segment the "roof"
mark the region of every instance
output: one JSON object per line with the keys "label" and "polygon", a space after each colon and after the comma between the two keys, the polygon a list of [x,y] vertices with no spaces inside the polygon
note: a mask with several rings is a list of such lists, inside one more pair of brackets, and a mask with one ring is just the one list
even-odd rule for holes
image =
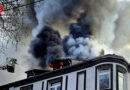
{"label": "roof", "polygon": [[90,59],[84,62],[70,66],[56,71],[47,72],[36,76],[34,77],[25,79],[11,83],[1,86],[0,85],[0,89],[12,87],[12,86],[16,87],[27,84],[32,83],[37,81],[46,79],[52,77],[54,77],[60,75],[66,74],[70,72],[86,68],[90,67],[103,62],[114,62],[122,64],[125,66],[126,66],[127,69],[130,73],[130,64],[121,56],[120,56],[113,54],[107,54],[109,55],[100,56],[102,57],[97,57],[93,59]]}
{"label": "roof", "polygon": [[32,70],[27,71],[24,73],[31,74],[32,72],[39,73],[37,74],[42,73],[49,72],[49,70],[44,70],[34,69]]}

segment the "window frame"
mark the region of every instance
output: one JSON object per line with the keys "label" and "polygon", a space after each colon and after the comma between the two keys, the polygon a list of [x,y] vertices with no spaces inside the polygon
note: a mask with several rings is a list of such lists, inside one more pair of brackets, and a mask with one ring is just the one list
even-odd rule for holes
{"label": "window frame", "polygon": [[66,77],[66,81],[65,90],[69,89],[68,88],[68,74]]}
{"label": "window frame", "polygon": [[[122,89],[127,90],[127,80],[126,79],[127,77],[126,72],[127,74],[127,70],[123,67],[119,65],[116,65],[116,83],[117,81],[116,85],[116,89],[119,90],[119,83],[118,76],[119,76],[118,72],[120,72],[124,74],[124,79],[125,81],[123,82],[124,86],[124,88]],[[120,69],[120,70],[119,71],[119,69]]]}
{"label": "window frame", "polygon": [[[95,75],[95,90],[113,90],[113,64],[103,64],[96,66],[95,72],[96,70]],[[109,84],[110,88],[106,89],[101,89],[97,88],[99,87],[99,81],[98,77],[99,77],[98,71],[101,69],[103,69],[103,68],[107,68],[111,71],[110,72],[109,76],[110,74],[109,78],[110,76],[109,80]]]}
{"label": "window frame", "polygon": [[49,90],[49,84],[51,84],[56,83],[60,81],[61,83],[61,90],[62,90],[62,85],[63,77],[59,77],[57,78],[51,79],[47,81],[47,86],[46,90]]}
{"label": "window frame", "polygon": [[42,83],[42,90],[44,90],[44,80]]}
{"label": "window frame", "polygon": [[27,87],[30,86],[31,86],[31,89],[33,90],[33,84],[29,84],[31,85],[28,85],[20,87],[20,90],[22,90],[22,89]]}
{"label": "window frame", "polygon": [[80,74],[84,74],[84,90],[86,90],[86,70],[78,72],[77,73],[77,77],[76,86],[76,90],[78,90],[78,86],[79,82],[78,79],[79,81],[79,76]]}
{"label": "window frame", "polygon": [[[109,75],[109,87],[107,88],[103,88],[106,89],[111,89],[111,74],[110,76],[111,72],[111,70],[108,66],[108,68],[105,68],[104,70],[108,70],[108,72],[102,73],[98,72],[101,70],[103,70],[103,69],[98,69],[97,74],[97,88],[100,90],[100,76]],[[102,89],[101,88],[101,90],[102,90]]]}

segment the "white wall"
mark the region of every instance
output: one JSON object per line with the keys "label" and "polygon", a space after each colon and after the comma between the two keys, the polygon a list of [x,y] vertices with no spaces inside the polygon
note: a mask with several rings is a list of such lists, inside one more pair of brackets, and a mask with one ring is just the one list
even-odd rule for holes
{"label": "white wall", "polygon": [[127,73],[127,81],[128,79],[127,84],[128,88],[127,89],[129,90],[130,88],[130,73]]}
{"label": "white wall", "polygon": [[33,86],[33,90],[41,90],[42,88],[42,81],[38,81],[40,82],[35,82]]}
{"label": "white wall", "polygon": [[68,76],[68,85],[67,90],[76,90],[76,83],[77,73],[75,72],[71,73],[69,73]]}
{"label": "white wall", "polygon": [[117,80],[116,75],[117,77],[116,69],[116,65],[118,64],[114,63],[113,64],[113,90],[116,90],[116,85],[117,83],[116,80],[117,82],[116,78]]}
{"label": "white wall", "polygon": [[[62,77],[62,90],[65,90],[66,84],[66,76],[68,76],[68,81],[67,90],[76,90],[77,72],[85,71],[86,69],[86,90],[95,90],[95,74],[96,66],[104,64],[113,64],[113,90],[116,90],[116,65],[120,65],[120,64],[108,62],[109,63],[102,63],[95,65],[95,66],[80,70],[66,74],[55,77],[53,77],[43,80],[33,83],[33,90],[41,90],[42,88],[42,84],[44,80],[44,89],[42,90],[46,90],[47,86],[47,81],[55,78]],[[127,80],[128,80],[127,82],[128,90],[130,89],[130,73],[127,73]],[[20,87],[16,87],[15,89],[13,88],[8,89],[10,90],[20,90]],[[122,66],[124,67],[123,64]],[[24,86],[26,86],[25,84]],[[22,85],[21,87],[23,87]]]}
{"label": "white wall", "polygon": [[9,90],[14,90],[14,87],[10,87],[12,88],[9,88]]}
{"label": "white wall", "polygon": [[87,72],[86,77],[87,81],[86,82],[86,90],[95,90],[95,67],[90,67],[89,69],[88,67],[86,74]]}

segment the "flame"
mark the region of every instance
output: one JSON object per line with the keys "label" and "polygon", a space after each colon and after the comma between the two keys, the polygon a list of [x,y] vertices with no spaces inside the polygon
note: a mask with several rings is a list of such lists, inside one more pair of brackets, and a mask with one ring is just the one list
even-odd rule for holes
{"label": "flame", "polygon": [[2,8],[4,7],[0,5],[0,11],[1,13],[4,9]]}
{"label": "flame", "polygon": [[53,68],[53,65],[51,64],[48,65]]}
{"label": "flame", "polygon": [[60,66],[60,69],[62,69],[62,66]]}
{"label": "flame", "polygon": [[61,63],[59,64],[63,66],[63,62],[59,62]]}

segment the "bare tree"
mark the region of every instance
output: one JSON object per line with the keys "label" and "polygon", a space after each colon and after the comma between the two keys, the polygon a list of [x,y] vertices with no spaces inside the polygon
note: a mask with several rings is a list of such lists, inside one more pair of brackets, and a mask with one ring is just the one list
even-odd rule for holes
{"label": "bare tree", "polygon": [[[4,9],[4,11],[2,12],[0,12],[1,13],[5,12],[4,13],[5,15],[0,14],[0,53],[4,51],[4,49],[7,49],[9,44],[15,45],[15,46],[17,50],[17,45],[19,44],[23,44],[22,40],[24,36],[25,37],[29,35],[27,34],[29,34],[31,30],[30,27],[26,26],[24,22],[24,18],[27,16],[28,16],[32,19],[31,22],[35,22],[30,26],[34,26],[37,25],[36,15],[34,14],[36,14],[34,9],[35,5],[35,3],[39,3],[41,1],[45,1],[43,0],[36,0],[38,1],[34,0],[0,0],[0,5],[2,5]],[[28,11],[30,12],[27,12]]]}
{"label": "bare tree", "polygon": [[23,27],[24,27],[23,24],[23,20],[25,12],[24,12],[25,7],[21,7],[20,8],[21,4],[19,0],[0,0],[0,5],[2,5],[4,9],[4,11],[0,13],[4,13],[5,15],[0,14],[0,51],[3,51],[3,49],[7,48],[8,44],[11,43],[16,46],[16,49],[18,44],[19,42],[20,44],[22,37],[23,37],[27,34],[26,31],[28,30],[24,30]]}

